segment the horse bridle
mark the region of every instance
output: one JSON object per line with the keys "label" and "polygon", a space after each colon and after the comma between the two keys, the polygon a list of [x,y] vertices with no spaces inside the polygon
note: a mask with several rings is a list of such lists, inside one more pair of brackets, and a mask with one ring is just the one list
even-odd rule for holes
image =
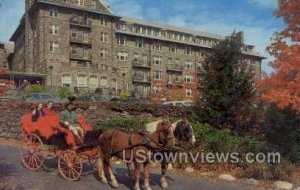
{"label": "horse bridle", "polygon": [[[158,142],[154,139],[153,139],[149,133],[142,132],[138,133],[144,137],[144,139],[143,143],[136,144],[132,144],[131,139],[131,137],[132,135],[129,136],[129,144],[131,144],[127,147],[116,151],[110,154],[113,155],[117,154],[125,150],[131,149],[135,147],[141,146],[145,146],[149,148],[150,149],[154,149],[157,151],[168,151],[171,149],[164,146],[168,143],[168,141],[174,138],[174,136],[172,137],[167,138],[165,142],[161,143],[160,141],[160,137]],[[165,128],[159,130],[159,137],[160,135],[160,133],[167,129]],[[173,129],[170,125],[171,132],[173,135]],[[116,132],[114,132],[113,135],[112,139],[114,139],[114,136]],[[160,122],[159,124],[161,124]],[[154,147],[153,145],[154,143]]]}
{"label": "horse bridle", "polygon": [[[148,134],[147,133],[145,134],[144,135],[146,141],[146,145],[150,146],[149,147],[149,148],[159,150],[168,150],[170,149],[164,146],[167,145],[168,141],[174,139],[174,136],[173,136],[166,138],[164,142],[161,141],[161,133],[166,131],[164,130],[168,129],[165,127],[164,128],[159,130],[158,132],[159,132],[158,142],[154,139]],[[170,128],[171,132],[169,133],[173,134],[173,129],[170,125],[170,127],[167,127]],[[153,144],[154,142],[155,146],[151,146],[151,144]],[[161,123],[160,121],[159,126]]]}

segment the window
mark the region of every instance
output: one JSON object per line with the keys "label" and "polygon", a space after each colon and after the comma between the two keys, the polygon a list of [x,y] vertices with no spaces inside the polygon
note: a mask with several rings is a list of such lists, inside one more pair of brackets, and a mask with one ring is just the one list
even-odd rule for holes
{"label": "window", "polygon": [[139,60],[139,53],[134,53],[133,57],[133,61],[134,61],[138,62]]}
{"label": "window", "polygon": [[59,34],[58,33],[58,26],[53,24],[51,25],[50,26],[50,34],[55,35]]}
{"label": "window", "polygon": [[124,36],[117,36],[117,44],[122,45],[126,45],[126,37]]}
{"label": "window", "polygon": [[100,85],[103,87],[108,87],[108,78],[106,76],[102,76],[100,79]]}
{"label": "window", "polygon": [[162,61],[162,57],[160,56],[158,57],[154,57],[153,60],[153,64],[156,65],[161,65]]}
{"label": "window", "polygon": [[162,86],[155,85],[154,87],[153,85],[153,92],[158,94],[162,92]]}
{"label": "window", "polygon": [[169,48],[169,51],[175,53],[177,52],[177,46],[175,44],[171,44]]}
{"label": "window", "polygon": [[162,72],[160,71],[153,71],[153,79],[158,79],[158,80],[162,79]]}
{"label": "window", "polygon": [[126,24],[124,23],[118,23],[117,26],[118,31],[119,30],[126,31]]}
{"label": "window", "polygon": [[75,46],[71,46],[71,54],[77,54],[77,47]]}
{"label": "window", "polygon": [[94,75],[91,75],[89,79],[89,86],[92,88],[96,89],[98,86],[98,77]]}
{"label": "window", "polygon": [[169,66],[172,65],[172,58],[168,58],[168,64]]}
{"label": "window", "polygon": [[185,54],[190,55],[192,54],[192,47],[190,46],[186,46],[185,49]]}
{"label": "window", "polygon": [[83,32],[83,42],[88,43],[90,42],[90,37],[89,33],[85,32]]}
{"label": "window", "polygon": [[108,42],[108,34],[106,33],[101,32],[100,34],[100,38],[101,42]]}
{"label": "window", "polygon": [[108,65],[104,64],[101,64],[101,70],[108,70]]}
{"label": "window", "polygon": [[144,64],[147,64],[148,62],[148,57],[145,53],[142,57],[142,60]]}
{"label": "window", "polygon": [[87,49],[83,49],[83,58],[85,59],[89,59],[89,50]]}
{"label": "window", "polygon": [[63,74],[62,77],[62,85],[68,87],[70,87],[71,83],[71,78],[70,74]]}
{"label": "window", "polygon": [[77,77],[77,86],[80,87],[86,87],[87,85],[87,78],[85,74],[78,74]]}
{"label": "window", "polygon": [[192,89],[188,88],[184,91],[186,91],[186,96],[188,97],[192,97]]}
{"label": "window", "polygon": [[186,61],[185,64],[185,68],[188,69],[193,69],[193,62],[189,61]]}
{"label": "window", "polygon": [[76,31],[72,31],[71,35],[73,39],[74,38],[77,38],[77,32]]}
{"label": "window", "polygon": [[100,57],[103,58],[107,58],[108,56],[108,50],[104,48],[103,47],[100,51]]}
{"label": "window", "polygon": [[153,44],[153,50],[161,51],[159,50],[161,50],[161,46],[160,42],[155,41]]}
{"label": "window", "polygon": [[49,12],[49,16],[54,17],[58,17],[58,12],[55,10],[50,10]]}
{"label": "window", "polygon": [[59,49],[59,45],[58,42],[50,42],[50,50],[49,48],[50,52],[54,53],[58,53]]}
{"label": "window", "polygon": [[106,17],[105,17],[101,17],[100,21],[102,26],[107,26],[107,22],[108,24],[107,19]]}
{"label": "window", "polygon": [[136,46],[140,48],[143,48],[144,46],[144,40],[142,39],[136,39]]}
{"label": "window", "polygon": [[117,59],[121,61],[125,61],[128,60],[128,53],[124,51],[119,51],[121,52],[117,52]]}
{"label": "window", "polygon": [[192,83],[193,81],[193,76],[189,75],[186,75],[185,78],[185,82],[188,83]]}
{"label": "window", "polygon": [[84,0],[76,0],[76,4],[80,6],[84,6]]}

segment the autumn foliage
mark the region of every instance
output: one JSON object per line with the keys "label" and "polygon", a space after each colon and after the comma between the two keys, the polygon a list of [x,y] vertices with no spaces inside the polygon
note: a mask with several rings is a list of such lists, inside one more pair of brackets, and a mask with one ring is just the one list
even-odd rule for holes
{"label": "autumn foliage", "polygon": [[[0,79],[0,96],[4,95],[6,92],[10,87],[12,85],[10,81],[2,79]],[[6,71],[5,69],[0,69],[0,77],[4,75],[5,75]]]}
{"label": "autumn foliage", "polygon": [[273,43],[268,47],[268,51],[275,57],[275,61],[271,62],[270,65],[276,71],[271,75],[266,77],[261,81],[259,86],[261,91],[262,96],[262,100],[271,103],[275,103],[278,107],[283,108],[289,107],[293,108],[299,112],[300,110],[300,24],[300,0],[282,0],[278,2],[278,9],[275,13],[277,17],[282,17],[286,24],[286,28],[282,31],[276,34]]}

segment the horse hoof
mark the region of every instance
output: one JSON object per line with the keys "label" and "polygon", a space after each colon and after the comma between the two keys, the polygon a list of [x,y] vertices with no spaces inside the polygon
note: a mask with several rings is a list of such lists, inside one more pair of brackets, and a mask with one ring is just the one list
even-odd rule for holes
{"label": "horse hoof", "polygon": [[134,187],[134,190],[141,190],[140,187]]}
{"label": "horse hoof", "polygon": [[106,178],[102,178],[101,181],[103,184],[108,184],[108,182]]}
{"label": "horse hoof", "polygon": [[145,190],[151,190],[153,189],[149,186],[145,186]]}
{"label": "horse hoof", "polygon": [[161,185],[163,189],[168,189],[168,182],[164,181],[163,182],[162,180]]}
{"label": "horse hoof", "polygon": [[116,182],[111,182],[110,184],[112,188],[118,188],[119,186],[120,185]]}

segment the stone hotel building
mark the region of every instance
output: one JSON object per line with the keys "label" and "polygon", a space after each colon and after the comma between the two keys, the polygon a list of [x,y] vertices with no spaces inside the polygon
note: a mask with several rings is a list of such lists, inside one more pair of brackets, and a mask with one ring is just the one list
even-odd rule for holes
{"label": "stone hotel building", "polygon": [[[107,5],[99,0],[26,0],[25,13],[10,40],[15,42],[14,54],[10,57],[10,66],[11,72],[29,79],[39,80],[50,86],[66,86],[75,91],[82,89],[94,90],[99,89],[105,94],[117,95],[125,90],[133,91],[139,96],[145,97],[151,92],[159,93],[174,86],[184,89],[187,98],[193,96],[197,82],[202,77],[198,74],[205,58],[210,52],[212,45],[225,37],[217,35],[163,24],[154,23],[138,19],[118,16],[110,11]],[[259,76],[261,72],[261,60],[264,58],[254,51],[252,45],[245,45],[242,62],[248,66],[249,70]]]}

